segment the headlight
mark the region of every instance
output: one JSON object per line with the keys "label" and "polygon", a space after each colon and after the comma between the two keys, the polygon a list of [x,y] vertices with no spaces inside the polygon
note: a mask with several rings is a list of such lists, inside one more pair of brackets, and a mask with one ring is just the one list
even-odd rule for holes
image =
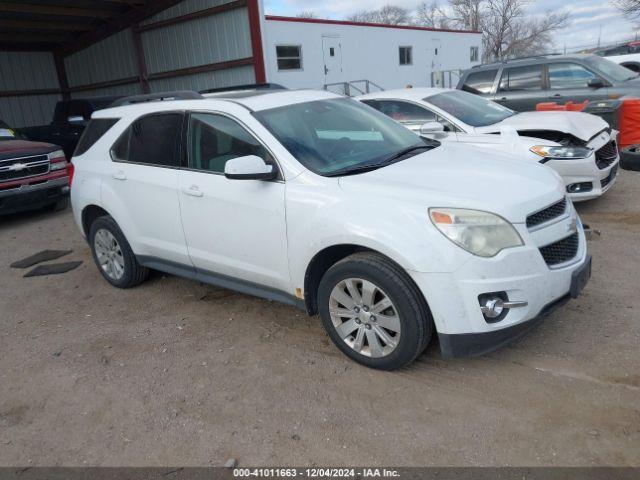
{"label": "headlight", "polygon": [[503,249],[520,246],[524,244],[519,234],[511,224],[500,216],[487,212],[467,209],[447,208],[429,208],[430,218],[435,227],[454,243],[470,253],[483,257],[493,257]]}
{"label": "headlight", "polygon": [[580,159],[589,157],[593,151],[592,148],[576,146],[547,146],[539,145],[531,147],[530,151],[546,159]]}

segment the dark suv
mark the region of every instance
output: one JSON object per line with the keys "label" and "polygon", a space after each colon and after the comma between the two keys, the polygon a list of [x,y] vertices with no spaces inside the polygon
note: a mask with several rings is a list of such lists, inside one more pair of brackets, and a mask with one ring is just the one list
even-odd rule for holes
{"label": "dark suv", "polygon": [[573,55],[547,55],[517,59],[496,63],[481,65],[463,72],[457,88],[483,96],[517,111],[534,111],[538,103],[545,102],[565,103],[569,101],[578,102],[620,98],[626,96],[640,96],[640,77],[635,73],[615,63],[595,55],[587,54],[575,54]]}

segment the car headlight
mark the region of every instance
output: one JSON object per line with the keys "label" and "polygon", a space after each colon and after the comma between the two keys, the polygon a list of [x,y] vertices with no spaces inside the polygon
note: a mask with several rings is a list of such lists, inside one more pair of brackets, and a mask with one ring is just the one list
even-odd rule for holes
{"label": "car headlight", "polygon": [[538,145],[530,148],[530,151],[546,159],[580,159],[589,157],[593,152],[592,148],[576,146],[548,146]]}
{"label": "car headlight", "polygon": [[503,249],[525,245],[519,234],[511,224],[500,216],[487,212],[476,210],[452,208],[429,208],[430,218],[435,227],[451,241],[465,250],[475,255],[483,257],[493,257]]}

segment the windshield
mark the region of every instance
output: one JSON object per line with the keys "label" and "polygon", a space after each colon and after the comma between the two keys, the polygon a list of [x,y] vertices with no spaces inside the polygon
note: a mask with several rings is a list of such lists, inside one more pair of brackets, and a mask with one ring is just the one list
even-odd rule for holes
{"label": "windshield", "polygon": [[639,75],[633,72],[628,69],[617,64],[612,61],[594,55],[585,58],[584,61],[590,66],[607,77],[617,82],[623,82],[637,77]]}
{"label": "windshield", "polygon": [[457,90],[453,90],[424,98],[425,101],[441,109],[455,118],[470,126],[477,127],[485,126],[494,124],[514,115],[516,112],[494,102],[473,94]]}
{"label": "windshield", "polygon": [[[381,113],[357,101],[342,99],[321,100],[285,106],[256,112],[255,116],[301,164],[313,172],[326,176],[359,171],[368,166],[382,166],[404,151],[416,147],[428,148],[424,141],[418,136]],[[415,154],[421,152],[416,148]]]}
{"label": "windshield", "polygon": [[16,136],[14,131],[5,123],[1,120],[0,121],[0,141],[3,140],[12,140],[16,139]]}

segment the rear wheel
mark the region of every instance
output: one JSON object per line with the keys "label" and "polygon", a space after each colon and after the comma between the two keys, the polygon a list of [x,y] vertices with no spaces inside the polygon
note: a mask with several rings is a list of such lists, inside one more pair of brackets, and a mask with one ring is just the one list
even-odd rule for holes
{"label": "rear wheel", "polygon": [[89,240],[95,262],[100,272],[106,280],[114,286],[120,288],[130,288],[139,284],[148,277],[149,270],[139,264],[131,248],[124,235],[113,218],[109,216],[103,216],[98,218],[90,225]]}
{"label": "rear wheel", "polygon": [[427,307],[420,293],[402,269],[384,257],[374,253],[358,253],[348,257],[332,266],[321,280],[318,293],[318,305],[324,326],[335,345],[350,358],[368,367],[387,370],[397,369],[410,363],[424,350],[432,334],[432,321]]}

